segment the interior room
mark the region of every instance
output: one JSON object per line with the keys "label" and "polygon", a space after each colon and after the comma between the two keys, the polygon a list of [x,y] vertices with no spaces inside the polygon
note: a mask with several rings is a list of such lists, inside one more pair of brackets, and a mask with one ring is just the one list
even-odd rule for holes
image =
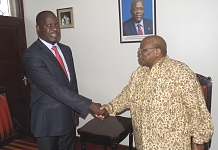
{"label": "interior room", "polygon": [[[58,16],[58,9],[68,8],[72,7],[73,19],[74,25],[66,28],[61,29],[61,42],[70,47],[73,54],[74,62],[78,85],[79,93],[93,100],[102,104],[106,104],[111,100],[117,96],[128,83],[131,75],[139,65],[138,63],[137,52],[141,42],[121,42],[120,37],[120,31],[119,0],[63,0],[59,1],[53,0],[24,0],[23,4],[27,48],[37,39],[36,28],[36,22],[35,17],[40,11],[47,10],[53,11]],[[218,25],[218,0],[190,0],[184,0],[180,1],[170,0],[156,0],[155,12],[156,20],[156,34],[161,36],[167,41],[167,52],[169,57],[181,61],[185,63],[195,72],[212,78],[212,92],[211,113],[215,129],[212,139],[211,150],[218,150],[218,134],[217,130],[218,126],[218,117],[215,116],[218,112],[217,106],[218,106],[218,77],[216,67],[218,63],[217,37],[218,33],[217,27]],[[85,118],[80,118],[78,128],[81,127],[94,117],[90,114]],[[128,137],[119,144],[125,145],[129,145]],[[119,116],[130,117],[130,112],[126,111]]]}

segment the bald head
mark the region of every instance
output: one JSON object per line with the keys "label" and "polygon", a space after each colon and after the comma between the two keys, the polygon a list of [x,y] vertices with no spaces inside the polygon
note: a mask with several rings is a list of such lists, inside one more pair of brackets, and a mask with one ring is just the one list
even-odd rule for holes
{"label": "bald head", "polygon": [[148,44],[152,47],[160,49],[163,56],[166,56],[167,52],[167,45],[165,41],[161,36],[153,35],[152,36],[148,36],[146,37],[142,40],[140,45],[146,45]]}
{"label": "bald head", "polygon": [[143,39],[140,44],[140,47],[138,51],[138,61],[141,66],[146,66],[150,68],[150,69],[164,57],[167,55],[166,44],[165,40],[161,37],[156,35],[151,35],[153,36],[148,36]]}
{"label": "bald head", "polygon": [[141,0],[133,0],[133,2],[131,4],[131,10],[136,4],[137,3],[139,2],[142,3],[143,8],[144,6],[144,2]]}

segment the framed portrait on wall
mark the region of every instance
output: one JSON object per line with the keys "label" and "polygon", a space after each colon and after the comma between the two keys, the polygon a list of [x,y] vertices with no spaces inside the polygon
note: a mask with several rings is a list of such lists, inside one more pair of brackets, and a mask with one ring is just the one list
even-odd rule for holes
{"label": "framed portrait on wall", "polygon": [[139,42],[145,37],[151,35],[155,35],[156,33],[156,0],[118,0],[119,8],[119,15],[120,35],[120,43],[124,43]]}
{"label": "framed portrait on wall", "polygon": [[60,27],[61,29],[64,28],[74,28],[73,8],[71,7],[67,8],[57,9],[57,15],[59,22]]}

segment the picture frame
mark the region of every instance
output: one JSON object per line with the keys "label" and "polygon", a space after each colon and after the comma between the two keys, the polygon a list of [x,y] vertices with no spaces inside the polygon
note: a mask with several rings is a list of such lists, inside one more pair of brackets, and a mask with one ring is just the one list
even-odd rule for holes
{"label": "picture frame", "polygon": [[74,24],[73,11],[73,7],[68,7],[70,8],[65,8],[57,9],[57,15],[59,22],[60,27],[61,29],[66,28],[74,28]]}
{"label": "picture frame", "polygon": [[[128,43],[141,42],[142,39],[147,36],[152,35],[156,35],[156,0],[118,0],[119,10],[119,16],[120,36],[120,43]],[[137,6],[134,4],[138,3],[138,5]],[[139,25],[140,27],[142,29],[139,29]],[[144,3],[144,7],[143,9],[143,5]],[[140,23],[140,25],[137,24]]]}

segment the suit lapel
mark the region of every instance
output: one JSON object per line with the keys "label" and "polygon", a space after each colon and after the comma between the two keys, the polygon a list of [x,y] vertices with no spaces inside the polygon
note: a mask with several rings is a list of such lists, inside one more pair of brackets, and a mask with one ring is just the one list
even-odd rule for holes
{"label": "suit lapel", "polygon": [[149,25],[151,24],[147,21],[145,20],[147,19],[143,19],[144,28],[144,32],[145,34],[149,33],[153,33],[153,27]]}
{"label": "suit lapel", "polygon": [[38,39],[36,42],[36,43],[39,47],[41,51],[41,53],[42,53],[50,58],[54,63],[54,64],[58,66],[59,65],[61,67],[59,63],[54,55],[49,48],[45,45]]}
{"label": "suit lapel", "polygon": [[[57,67],[59,67],[57,68],[61,71],[59,71],[61,74],[61,76],[65,76],[65,77],[64,79],[67,84],[69,84],[69,81],[63,69],[60,64],[57,60],[53,53],[51,52],[49,48],[45,45],[38,39],[36,42],[36,43],[40,48],[43,54],[44,55],[48,57],[52,62],[50,65],[52,66],[53,65]],[[64,56],[68,66],[69,66],[68,63],[68,61],[66,59],[66,54],[63,53],[63,50],[61,50]],[[68,68],[69,70],[69,67]]]}
{"label": "suit lapel", "polygon": [[[65,50],[65,47],[59,44],[58,45],[60,48],[65,59],[68,69],[70,76],[71,79],[72,79],[72,71],[73,73],[72,69],[73,68],[69,66],[73,65],[69,63],[71,63],[71,59],[70,58],[72,57],[69,57]],[[73,80],[71,80],[70,79],[70,84],[71,82]],[[68,82],[69,84],[69,79]]]}
{"label": "suit lapel", "polygon": [[129,22],[129,27],[132,34],[133,35],[137,35],[137,33],[134,23],[134,22],[131,18],[131,22]]}

